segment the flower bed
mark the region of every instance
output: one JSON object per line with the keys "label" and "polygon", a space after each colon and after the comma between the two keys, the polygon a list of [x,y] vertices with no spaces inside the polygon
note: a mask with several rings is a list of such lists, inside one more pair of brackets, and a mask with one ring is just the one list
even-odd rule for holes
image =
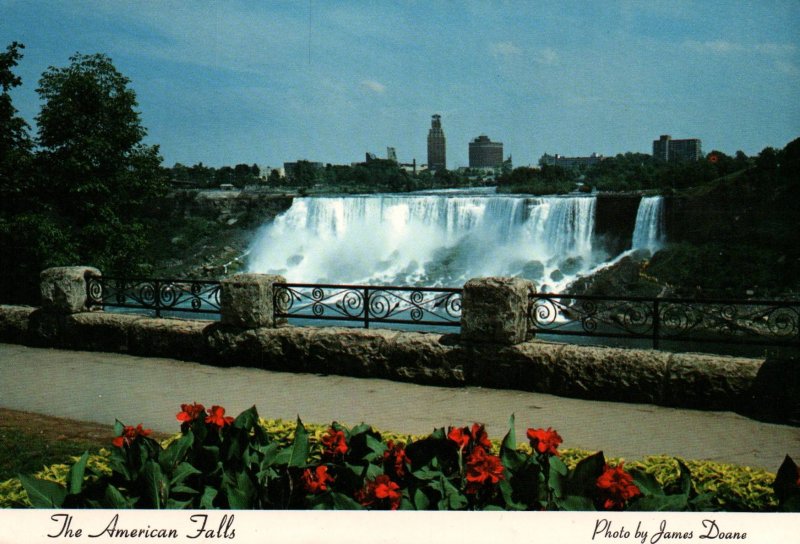
{"label": "flower bed", "polygon": [[116,423],[112,449],[75,458],[73,466],[53,465],[36,474],[0,483],[0,507],[130,508],[335,509],[480,510],[701,510],[756,511],[797,510],[800,505],[800,472],[789,456],[776,475],[744,467],[708,462],[688,462],[661,456],[633,462],[604,458],[602,453],[558,449],[562,440],[555,429],[527,429],[527,444],[517,444],[512,415],[509,433],[500,441],[490,439],[482,425],[437,429],[428,436],[407,436],[377,431],[364,424],[349,428],[337,423],[325,426],[260,419],[254,407],[233,418],[221,407],[184,404],[177,416],[182,432],[161,443],[150,438],[148,429]]}

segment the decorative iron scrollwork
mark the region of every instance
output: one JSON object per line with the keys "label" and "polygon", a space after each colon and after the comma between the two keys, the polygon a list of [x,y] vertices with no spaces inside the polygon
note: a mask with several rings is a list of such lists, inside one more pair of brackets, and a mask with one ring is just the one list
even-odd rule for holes
{"label": "decorative iron scrollwork", "polygon": [[626,298],[580,295],[535,294],[530,296],[528,312],[529,327],[533,332],[608,337],[652,338],[655,346],[660,339],[729,343],[800,345],[800,303],[776,301],[732,301]]}
{"label": "decorative iron scrollwork", "polygon": [[276,317],[319,319],[331,319],[362,322],[366,325],[376,322],[447,325],[459,325],[461,314],[461,289],[437,289],[406,287],[384,287],[302,284],[275,284],[273,297]]}
{"label": "decorative iron scrollwork", "polygon": [[88,278],[87,283],[87,306],[135,308],[154,311],[159,316],[163,311],[197,313],[219,313],[220,309],[219,291],[220,287],[218,281],[182,280],[168,280],[148,279],[134,280],[104,276]]}

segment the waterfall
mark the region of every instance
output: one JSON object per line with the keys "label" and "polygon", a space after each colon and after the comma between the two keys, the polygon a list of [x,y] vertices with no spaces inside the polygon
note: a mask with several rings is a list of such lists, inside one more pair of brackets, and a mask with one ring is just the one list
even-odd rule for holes
{"label": "waterfall", "polygon": [[250,248],[248,267],[251,272],[283,274],[291,282],[312,282],[423,285],[460,285],[469,278],[488,275],[521,276],[554,286],[562,285],[597,264],[592,244],[596,198],[592,197],[547,197],[529,198],[521,196],[423,194],[296,198],[290,209],[259,230]]}
{"label": "waterfall", "polygon": [[665,240],[664,218],[663,207],[663,198],[659,196],[653,197],[643,197],[640,202],[637,213],[632,241],[631,249],[649,249],[652,253],[661,248]]}

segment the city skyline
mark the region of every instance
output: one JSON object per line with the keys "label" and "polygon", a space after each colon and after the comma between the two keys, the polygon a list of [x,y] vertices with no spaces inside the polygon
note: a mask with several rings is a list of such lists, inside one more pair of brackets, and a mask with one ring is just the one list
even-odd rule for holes
{"label": "city skyline", "polygon": [[628,151],[650,154],[653,138],[662,133],[703,140],[703,151],[756,154],[767,145],[780,148],[800,134],[800,3],[779,1],[766,6],[737,3],[612,2],[587,6],[582,3],[468,2],[423,4],[381,2],[328,4],[315,1],[280,4],[144,2],[59,2],[0,0],[2,48],[16,40],[26,45],[17,72],[24,85],[12,92],[15,107],[32,126],[41,104],[34,89],[47,66],[66,66],[73,53],[106,53],[136,92],[148,143],[160,144],[165,164],[272,164],[302,159],[346,165],[369,153],[395,147],[399,161],[426,163],[426,139],[432,114],[440,113],[447,135],[447,167],[467,166],[469,141],[487,133],[501,141],[516,165],[535,164],[544,153],[583,157],[595,152],[607,156]]}

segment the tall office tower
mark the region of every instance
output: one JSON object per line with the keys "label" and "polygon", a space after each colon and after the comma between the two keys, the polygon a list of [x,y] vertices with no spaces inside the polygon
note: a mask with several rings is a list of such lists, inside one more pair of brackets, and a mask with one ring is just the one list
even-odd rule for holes
{"label": "tall office tower", "polygon": [[387,160],[391,161],[398,162],[397,158],[396,149],[393,147],[387,147]]}
{"label": "tall office tower", "polygon": [[673,140],[670,135],[661,135],[659,140],[653,140],[653,157],[662,161],[667,162],[696,161],[702,159],[702,144],[700,139],[683,139]]}
{"label": "tall office tower", "polygon": [[429,131],[427,142],[428,156],[428,170],[446,170],[446,149],[445,136],[441,126],[441,116],[435,113],[432,117],[431,127]]}
{"label": "tall office tower", "polygon": [[470,142],[468,147],[469,157],[469,168],[500,168],[503,163],[503,144],[500,142],[493,142],[485,135],[481,135]]}

